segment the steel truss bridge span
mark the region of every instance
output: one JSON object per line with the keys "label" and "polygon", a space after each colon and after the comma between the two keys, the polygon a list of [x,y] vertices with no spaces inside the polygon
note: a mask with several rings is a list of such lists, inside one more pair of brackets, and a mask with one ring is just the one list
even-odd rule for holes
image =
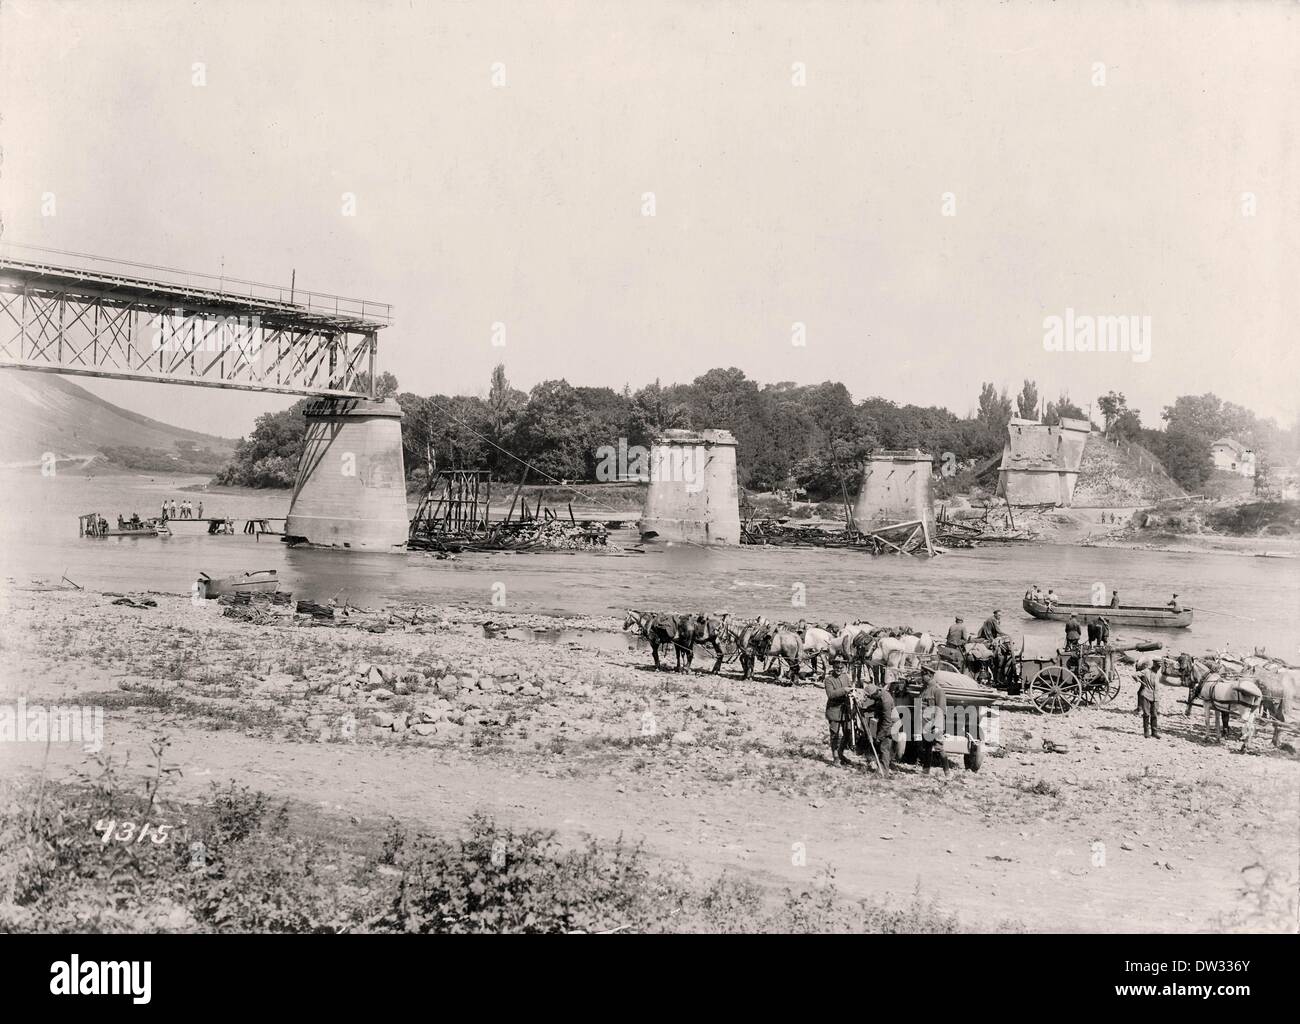
{"label": "steel truss bridge span", "polygon": [[372,391],[376,379],[377,332],[391,323],[391,307],[381,303],[73,253],[0,243],[0,367],[42,372],[312,396],[344,397]]}

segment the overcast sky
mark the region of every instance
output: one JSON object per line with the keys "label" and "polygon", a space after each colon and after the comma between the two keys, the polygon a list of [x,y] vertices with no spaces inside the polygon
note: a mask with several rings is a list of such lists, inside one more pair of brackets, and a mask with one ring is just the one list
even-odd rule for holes
{"label": "overcast sky", "polygon": [[[281,283],[296,269],[299,287],[391,301],[397,322],[381,335],[380,363],[409,391],[483,393],[496,360],[522,389],[553,376],[592,386],[688,381],[712,366],[736,365],[761,382],[843,380],[852,393],[971,411],[983,378],[1016,388],[1029,375],[1049,399],[1064,389],[1083,406],[1114,387],[1153,425],[1176,394],[1210,390],[1291,424],[1297,417],[1300,187],[1300,9],[1286,3],[1042,3],[526,2],[128,2],[5,0],[0,8],[0,205],[5,239]],[[156,417],[232,437],[288,397],[90,381],[103,397]],[[1150,316],[1152,356],[1044,351],[1044,318],[1075,314]],[[55,193],[56,215],[42,216],[42,194]],[[356,216],[343,216],[343,193],[356,194]],[[491,346],[495,322],[505,324],[505,348]],[[805,324],[806,346],[791,344],[794,323]]]}

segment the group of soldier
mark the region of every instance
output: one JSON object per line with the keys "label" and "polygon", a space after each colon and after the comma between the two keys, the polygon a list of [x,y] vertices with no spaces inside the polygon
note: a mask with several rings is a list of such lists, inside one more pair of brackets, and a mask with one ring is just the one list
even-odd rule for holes
{"label": "group of soldier", "polygon": [[[856,687],[847,671],[844,656],[837,654],[831,658],[830,670],[823,680],[827,699],[826,708],[832,763],[846,765],[850,763],[845,755],[855,727],[861,725],[875,766],[885,778],[891,773],[898,716],[895,701],[887,683],[870,678]],[[923,774],[929,774],[936,747],[946,777],[949,770],[942,743],[946,713],[946,696],[940,683],[931,672],[916,701],[921,714],[921,759]]]}

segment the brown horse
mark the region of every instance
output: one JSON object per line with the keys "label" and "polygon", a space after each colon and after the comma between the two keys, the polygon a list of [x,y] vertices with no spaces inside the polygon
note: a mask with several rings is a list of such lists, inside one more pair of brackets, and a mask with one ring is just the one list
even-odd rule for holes
{"label": "brown horse", "polygon": [[[707,641],[709,633],[708,620],[703,613],[675,616],[676,629],[674,644],[678,661],[677,670],[684,671],[691,672],[695,645]],[[720,666],[720,657],[716,668]]]}
{"label": "brown horse", "polygon": [[633,627],[650,643],[656,672],[662,668],[659,651],[664,644],[673,644],[677,657],[677,671],[681,670],[682,657],[680,649],[677,645],[678,623],[674,617],[663,613],[632,610],[628,610],[622,627],[625,631]]}
{"label": "brown horse", "polygon": [[695,642],[702,644],[713,651],[715,659],[711,674],[719,674],[727,652],[725,644],[734,643],[737,638],[735,631],[731,628],[729,613],[709,616],[702,613],[698,617],[703,626],[702,633],[697,637]]}

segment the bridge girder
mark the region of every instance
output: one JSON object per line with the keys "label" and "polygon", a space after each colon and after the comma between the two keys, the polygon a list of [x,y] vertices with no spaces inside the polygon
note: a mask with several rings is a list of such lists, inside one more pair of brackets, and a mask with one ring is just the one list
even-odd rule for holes
{"label": "bridge girder", "polygon": [[386,324],[350,312],[336,313],[291,302],[275,301],[200,288],[183,288],[143,279],[108,278],[74,269],[0,258],[0,367],[65,374],[311,396],[355,396],[358,381],[374,386],[378,330]]}

